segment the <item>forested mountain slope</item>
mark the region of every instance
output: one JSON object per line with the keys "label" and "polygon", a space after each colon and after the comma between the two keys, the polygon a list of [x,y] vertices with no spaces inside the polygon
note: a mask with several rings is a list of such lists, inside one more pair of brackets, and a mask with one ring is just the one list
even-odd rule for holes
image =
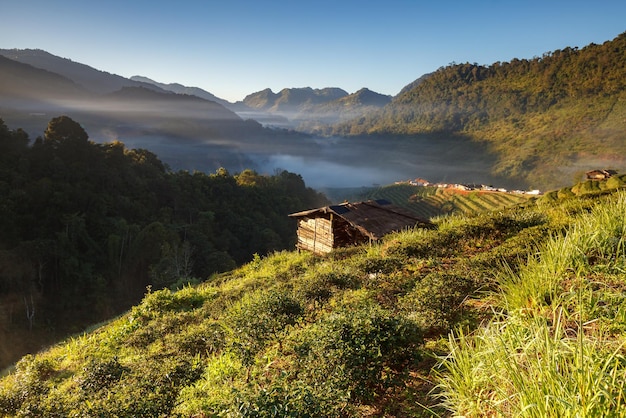
{"label": "forested mountain slope", "polygon": [[515,59],[510,62],[498,62],[488,66],[473,64],[453,64],[432,73],[405,89],[382,110],[334,127],[327,133],[343,135],[386,134],[412,135],[432,132],[464,135],[474,140],[487,142],[500,161],[491,169],[496,173],[525,179],[529,183],[540,183],[542,188],[560,186],[571,183],[573,175],[579,178],[582,171],[599,166],[610,168],[626,167],[626,33],[601,45],[591,44],[581,49],[569,48],[554,51],[532,59]]}
{"label": "forested mountain slope", "polygon": [[262,254],[295,246],[295,224],[287,215],[298,210],[327,204],[324,197],[306,186],[300,176],[284,171],[264,177],[248,169],[234,176],[222,169],[213,174],[170,170],[151,152],[144,149],[128,149],[121,141],[97,144],[89,140],[87,132],[68,116],[51,119],[43,137],[38,137],[32,144],[24,131],[10,130],[0,120],[0,368],[16,359],[16,353],[31,351],[48,342],[126,309],[141,298],[147,286],[166,287],[180,280],[205,279],[214,273],[228,270],[251,259],[254,253]]}
{"label": "forested mountain slope", "polygon": [[523,206],[476,216],[456,216],[437,219],[437,230],[417,229],[387,236],[382,243],[336,251],[322,258],[303,252],[279,252],[256,258],[239,269],[217,276],[196,287],[150,292],[139,305],[95,331],[69,340],[35,356],[25,356],[0,383],[0,413],[12,416],[263,416],[333,417],[481,416],[598,416],[623,409],[626,374],[623,358],[624,337],[625,225],[626,198],[622,178],[615,182],[573,187],[545,198],[528,200]]}

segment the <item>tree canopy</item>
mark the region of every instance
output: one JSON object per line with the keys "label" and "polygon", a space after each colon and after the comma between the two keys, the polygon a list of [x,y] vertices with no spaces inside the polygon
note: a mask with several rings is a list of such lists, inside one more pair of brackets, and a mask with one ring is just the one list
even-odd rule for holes
{"label": "tree canopy", "polygon": [[[119,141],[102,144],[91,142],[81,125],[65,115],[50,121],[43,138],[38,138],[30,145],[28,136],[21,130],[10,130],[0,119],[0,298],[14,311],[23,311],[24,298],[36,304],[35,328],[44,326],[44,317],[50,326],[62,328],[80,321],[82,325],[106,318],[130,306],[142,297],[147,287],[160,288],[176,285],[179,280],[198,281],[250,260],[255,253],[261,255],[295,246],[295,222],[286,215],[301,209],[326,204],[325,197],[306,186],[299,175],[282,171],[270,176],[247,170],[234,176],[222,169],[214,174],[187,171],[173,172],[150,151],[143,149],[128,149]],[[14,314],[10,319],[14,327],[25,327],[24,317]]]}

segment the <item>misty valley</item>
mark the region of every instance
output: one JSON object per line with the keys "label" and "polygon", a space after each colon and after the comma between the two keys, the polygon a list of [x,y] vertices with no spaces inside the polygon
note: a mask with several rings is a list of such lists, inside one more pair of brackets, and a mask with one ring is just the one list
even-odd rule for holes
{"label": "misty valley", "polygon": [[434,141],[429,138],[332,138],[304,137],[286,138],[276,143],[263,138],[237,142],[204,141],[200,140],[196,143],[172,138],[148,136],[118,138],[130,148],[145,148],[154,152],[174,170],[201,171],[211,173],[222,167],[235,174],[249,168],[261,174],[271,174],[281,169],[300,174],[308,185],[317,189],[349,187],[367,187],[420,177],[434,181],[490,184],[497,180],[501,185],[503,180],[490,175],[486,168],[490,166],[492,157],[483,147],[462,139],[450,138]]}
{"label": "misty valley", "polygon": [[266,88],[233,104],[199,88],[160,83],[141,76],[125,78],[37,50],[0,50],[0,416],[398,416],[599,416],[624,409],[626,326],[626,222],[626,32],[611,41],[488,65],[454,63],[417,78],[392,98],[363,88],[351,94],[339,88],[286,88],[276,93]]}
{"label": "misty valley", "polygon": [[[510,187],[523,187],[520,183],[490,175],[489,169],[494,163],[495,156],[491,155],[486,145],[480,144],[462,136],[418,135],[407,137],[388,136],[366,137],[323,137],[274,128],[259,128],[258,132],[234,138],[204,138],[185,133],[185,125],[181,124],[179,132],[170,136],[152,126],[134,126],[129,124],[104,128],[89,121],[92,117],[85,117],[86,123],[78,116],[73,117],[82,124],[92,141],[99,143],[120,141],[130,148],[140,148],[152,151],[173,170],[199,171],[211,173],[222,167],[234,174],[250,168],[261,174],[272,174],[277,171],[284,170],[300,174],[308,185],[317,189],[336,188],[370,187],[418,177],[426,178],[434,182],[444,182],[498,184]],[[30,116],[30,120],[5,118],[9,126],[20,122],[19,127],[27,126],[32,139],[41,135],[47,122],[48,113]]]}

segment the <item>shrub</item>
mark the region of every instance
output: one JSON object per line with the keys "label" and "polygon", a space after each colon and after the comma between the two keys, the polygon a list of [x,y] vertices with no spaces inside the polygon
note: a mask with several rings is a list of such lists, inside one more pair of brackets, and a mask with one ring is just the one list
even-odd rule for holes
{"label": "shrub", "polygon": [[359,261],[358,267],[367,274],[389,274],[399,269],[403,266],[404,262],[402,258],[394,256],[389,257],[371,255]]}
{"label": "shrub", "polygon": [[361,401],[369,400],[386,388],[401,383],[405,377],[409,365],[418,360],[417,347],[422,343],[421,330],[414,322],[376,307],[363,307],[355,309],[344,309],[332,314],[303,332],[294,346],[294,351],[302,364],[301,373],[308,376],[311,381],[331,383],[338,390],[348,390],[354,400]]}
{"label": "shrub", "polygon": [[334,264],[323,264],[311,269],[296,280],[294,280],[294,293],[299,297],[307,301],[311,301],[322,302],[327,300],[338,290],[356,288],[360,283],[359,279],[353,271],[348,267],[344,265],[339,265]]}
{"label": "shrub", "polygon": [[162,339],[170,334],[175,333],[183,327],[194,323],[198,319],[197,316],[186,312],[179,313],[173,312],[167,312],[159,316],[157,316],[150,320],[145,320],[143,325],[135,329],[129,334],[124,342],[126,345],[139,348],[145,347],[154,342]]}
{"label": "shrub", "polygon": [[256,353],[265,346],[268,341],[275,338],[286,326],[295,324],[304,311],[298,301],[285,292],[273,291],[264,292],[259,291],[254,293],[245,295],[240,302],[231,308],[224,319],[225,323],[229,326],[232,332],[233,348],[240,353],[245,362],[249,362]]}
{"label": "shrub", "polygon": [[213,320],[206,320],[198,324],[194,324],[184,328],[180,333],[174,333],[168,334],[165,338],[165,345],[171,347],[171,350],[180,352],[192,356],[198,355],[203,356],[211,355],[221,353],[225,346],[226,332],[222,325],[218,322]]}
{"label": "shrub", "polygon": [[129,369],[121,365],[116,357],[111,359],[102,361],[97,361],[93,360],[84,368],[82,376],[79,380],[79,386],[84,391],[94,393],[110,386],[120,380],[120,379],[124,373],[129,371]]}
{"label": "shrub", "polygon": [[328,390],[322,386],[322,390],[313,386],[304,384],[300,382],[279,381],[266,388],[258,389],[250,386],[243,390],[233,392],[234,403],[228,411],[242,417],[288,417],[299,418],[338,417],[345,416],[345,407],[346,397],[341,398],[336,391]]}
{"label": "shrub", "polygon": [[176,404],[181,388],[192,384],[202,376],[202,366],[194,361],[169,357],[164,357],[155,361],[137,363],[119,380],[115,386],[109,388],[106,393],[99,397],[92,397],[89,402],[81,406],[84,416],[134,416],[153,417],[170,416],[172,411]]}
{"label": "shrub", "polygon": [[400,301],[400,305],[423,327],[429,330],[429,333],[443,333],[448,331],[462,320],[464,311],[463,306],[463,301],[476,290],[476,284],[473,280],[458,274],[443,272],[433,272],[425,276],[421,281],[416,284],[415,288]]}
{"label": "shrub", "polygon": [[42,400],[46,397],[50,390],[50,386],[46,382],[56,371],[53,362],[48,359],[40,358],[30,355],[26,355],[17,363],[16,368],[11,377],[13,384],[8,389],[4,389],[0,395],[0,414],[8,416],[13,416],[17,415],[26,416],[44,416],[44,412],[42,408]]}

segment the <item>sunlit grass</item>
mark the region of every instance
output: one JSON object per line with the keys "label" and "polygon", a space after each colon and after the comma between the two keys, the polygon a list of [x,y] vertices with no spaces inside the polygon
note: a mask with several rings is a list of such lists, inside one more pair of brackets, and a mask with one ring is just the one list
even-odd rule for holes
{"label": "sunlit grass", "polygon": [[[436,219],[438,230],[408,230],[389,235],[381,243],[341,249],[322,257],[303,252],[280,252],[261,257],[232,272],[220,274],[199,285],[148,291],[141,303],[122,316],[19,363],[15,371],[0,381],[0,415],[85,416],[134,414],[140,416],[263,416],[273,411],[274,416],[429,416],[433,411],[478,416],[595,416],[601,408],[623,409],[626,322],[625,229],[622,214],[626,209],[626,199],[622,194],[601,204],[583,201],[501,210],[492,214],[447,216]],[[445,354],[443,341],[452,329],[448,355],[437,368],[437,381],[433,377],[431,356]],[[431,395],[427,392],[436,382],[440,385]]]}
{"label": "sunlit grass", "polygon": [[470,417],[508,416],[533,417],[580,417],[603,416],[612,411],[618,416],[624,416],[626,373],[623,351],[625,342],[618,342],[585,335],[583,328],[570,328],[563,317],[558,317],[552,324],[541,318],[523,319],[508,316],[502,321],[496,321],[474,335],[461,334],[450,340],[450,356],[444,363],[445,371],[441,376],[441,388],[444,393],[444,405],[457,414]]}
{"label": "sunlit grass", "polygon": [[577,212],[577,220],[563,236],[554,234],[517,274],[511,271],[503,276],[501,306],[504,311],[485,327],[472,334],[460,333],[450,339],[450,355],[443,361],[440,382],[443,404],[458,415],[478,417],[482,416],[559,417],[626,416],[625,386],[626,382],[626,341],[624,337],[626,294],[626,221],[626,193],[619,193],[606,203],[589,211]]}

